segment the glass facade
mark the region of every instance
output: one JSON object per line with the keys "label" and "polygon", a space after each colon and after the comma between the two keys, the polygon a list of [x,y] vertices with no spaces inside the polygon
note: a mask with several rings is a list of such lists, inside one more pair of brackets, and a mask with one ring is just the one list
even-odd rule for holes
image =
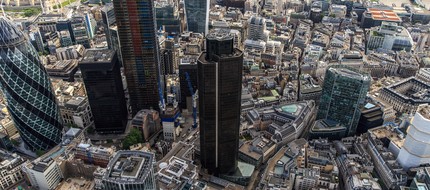
{"label": "glass facade", "polygon": [[61,142],[62,123],[60,117],[59,111],[49,78],[44,66],[40,62],[38,54],[32,45],[26,39],[23,33],[16,28],[13,24],[4,18],[0,18],[0,81],[2,90],[6,98],[8,111],[9,111],[23,141],[33,150],[47,150],[55,146]]}
{"label": "glass facade", "polygon": [[360,118],[360,108],[364,105],[366,96],[370,86],[371,79],[369,74],[365,73],[361,73],[351,68],[340,65],[335,65],[328,68],[326,72],[320,104],[317,119],[326,119],[338,122],[347,128],[347,136],[354,135]]}
{"label": "glass facade", "polygon": [[209,0],[185,0],[185,5],[186,15],[187,25],[188,31],[207,34],[208,30],[209,7]]}
{"label": "glass facade", "polygon": [[130,103],[133,115],[142,109],[147,109],[151,108],[158,109],[159,99],[159,74],[160,70],[159,61],[159,46],[156,34],[155,12],[152,0],[120,0],[113,1],[118,29],[118,34],[121,45],[121,55],[123,59],[123,64],[127,81],[128,90],[130,98]]}
{"label": "glass facade", "polygon": [[241,51],[233,48],[233,38],[228,37],[224,39],[220,39],[207,37],[207,52],[202,54],[198,61],[198,79],[199,101],[200,135],[200,155],[203,168],[207,169],[209,173],[217,175],[224,174],[231,174],[235,172],[237,167],[239,140],[240,112],[241,104],[241,83],[242,77],[243,55]]}
{"label": "glass facade", "polygon": [[[83,59],[79,64],[88,97],[89,102],[94,119],[95,128],[98,133],[123,133],[125,130],[127,122],[127,112],[125,96],[121,76],[120,65],[115,50],[88,50],[87,51]],[[106,54],[106,58],[102,56]]]}

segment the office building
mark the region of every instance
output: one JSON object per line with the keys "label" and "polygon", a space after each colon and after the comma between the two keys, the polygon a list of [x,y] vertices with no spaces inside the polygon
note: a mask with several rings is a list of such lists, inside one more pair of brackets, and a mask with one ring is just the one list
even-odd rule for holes
{"label": "office building", "polygon": [[31,186],[37,189],[50,190],[54,190],[63,178],[63,175],[61,171],[60,166],[56,161],[51,158],[39,158],[34,161],[25,165],[24,164],[23,171],[27,174],[27,178],[30,180]]}
{"label": "office building", "polygon": [[241,96],[241,89],[243,58],[243,54],[240,50],[233,48],[233,36],[229,33],[215,33],[208,34],[206,39],[207,51],[201,54],[198,60],[198,78],[200,133],[201,159],[202,167],[207,169],[208,173],[216,174],[230,174],[235,172],[237,166],[239,135]]}
{"label": "office building", "polygon": [[354,135],[360,118],[360,109],[364,104],[366,96],[370,86],[371,78],[368,73],[362,73],[346,66],[340,65],[329,66],[326,72],[320,104],[319,110],[317,115],[317,119],[325,119],[337,122],[345,127],[346,127],[346,135],[349,136]]}
{"label": "office building", "polygon": [[160,82],[159,47],[156,35],[155,11],[152,0],[140,0],[136,1],[128,0],[123,1],[113,1],[118,29],[118,34],[121,45],[121,55],[123,59],[123,64],[127,81],[127,85],[130,98],[130,104],[133,115],[142,109],[147,109],[151,108],[158,109],[159,107],[161,88],[159,89]]}
{"label": "office building", "polygon": [[185,0],[186,22],[188,31],[196,33],[200,33],[207,34],[208,32],[209,12],[210,0]]}
{"label": "office building", "polygon": [[85,128],[91,126],[95,125],[94,124],[93,118],[90,106],[87,97],[83,97],[79,96],[77,97],[73,97],[66,102],[61,102],[59,103],[61,114],[64,124],[64,125],[75,126],[81,128]]}
{"label": "office building", "polygon": [[8,103],[7,108],[11,115],[17,129],[19,130],[21,138],[30,149],[35,150],[47,150],[55,146],[61,142],[61,133],[63,128],[56,100],[52,90],[52,85],[44,68],[39,59],[38,54],[34,48],[25,37],[23,33],[4,17],[0,19],[0,53],[2,61],[0,65],[1,80],[2,90]]}
{"label": "office building", "polygon": [[411,125],[409,126],[408,131],[403,146],[400,151],[397,159],[404,169],[408,169],[412,167],[416,167],[422,164],[426,164],[430,163],[430,128],[429,130],[430,122],[430,107],[428,104],[424,104],[419,106],[417,111],[415,115],[411,121]]}
{"label": "office building", "polygon": [[360,119],[357,128],[357,134],[361,134],[365,133],[370,129],[381,126],[384,122],[384,112],[380,105],[377,104],[370,101],[368,101],[364,106],[360,108]]}
{"label": "office building", "polygon": [[252,17],[248,19],[248,38],[249,40],[258,41],[260,40],[266,42],[268,39],[270,33],[267,29],[266,31],[266,19],[262,17],[254,16],[252,16]]}
{"label": "office building", "polygon": [[178,35],[182,33],[181,23],[178,6],[178,1],[173,1],[173,3],[163,2],[156,2],[155,5],[156,17],[157,29],[161,29],[166,32],[171,36]]}
{"label": "office building", "polygon": [[404,138],[404,134],[396,127],[391,125],[387,125],[372,129],[368,131],[367,140],[367,144],[366,149],[368,153],[371,157],[374,166],[374,171],[376,171],[381,181],[385,186],[386,189],[395,189],[400,186],[406,185],[408,178],[407,172],[405,172],[396,158],[396,156],[399,152],[399,148],[403,146]]}
{"label": "office building", "polygon": [[164,140],[171,142],[175,142],[177,137],[180,132],[178,130],[179,125],[178,118],[180,115],[180,111],[178,107],[168,106],[161,114],[161,119],[163,131]]}
{"label": "office building", "polygon": [[422,81],[413,77],[408,78],[396,83],[387,86],[380,90],[379,98],[384,101],[393,106],[394,110],[400,113],[415,113],[419,105],[424,104],[430,104],[430,83]]}
{"label": "office building", "polygon": [[385,50],[389,50],[398,51],[404,50],[408,52],[411,51],[412,47],[414,43],[412,38],[408,30],[402,26],[398,26],[398,24],[390,22],[382,22],[381,26],[378,27],[374,27],[370,29],[368,38],[367,43],[367,50],[375,50],[381,48]]}
{"label": "office building", "polygon": [[12,187],[16,184],[22,181],[25,177],[24,178],[25,173],[23,172],[21,168],[25,165],[26,161],[26,160],[15,153],[11,153],[3,150],[0,150],[0,156],[1,160],[0,167],[0,189],[8,189]]}
{"label": "office building", "polygon": [[90,144],[87,144],[81,143],[76,146],[74,155],[76,159],[80,159],[86,163],[95,165],[106,168],[108,164],[110,160],[110,159],[115,152],[115,149],[111,148],[108,148],[100,146],[94,146]]}
{"label": "office building", "polygon": [[430,68],[422,68],[417,72],[416,77],[418,79],[426,82],[430,82]]}
{"label": "office building", "polygon": [[100,133],[121,133],[125,130],[127,122],[127,112],[126,103],[119,62],[115,50],[88,50],[79,64],[87,93],[88,98],[93,116],[96,131]]}
{"label": "office building", "polygon": [[193,94],[197,89],[197,80],[198,76],[197,69],[197,63],[193,61],[186,62],[182,60],[180,65],[179,63],[179,76],[180,80],[181,98],[179,105],[181,109],[187,109],[190,113],[192,110],[192,95],[193,95],[189,89],[187,77],[187,73],[188,74],[189,80],[193,89]]}
{"label": "office building", "polygon": [[126,190],[130,189],[151,190],[156,190],[156,182],[154,176],[154,169],[153,165],[155,161],[155,157],[152,153],[140,151],[118,151],[115,155],[110,161],[108,165],[107,169],[102,178],[103,189],[108,190]]}
{"label": "office building", "polygon": [[150,139],[153,135],[158,133],[162,128],[160,124],[161,122],[159,112],[155,110],[151,109],[151,110],[147,109],[143,109],[138,112],[134,117],[131,122],[132,127],[138,129],[142,134],[143,139],[145,142],[150,140]]}
{"label": "office building", "polygon": [[362,14],[361,19],[361,27],[364,28],[370,28],[375,26],[379,26],[384,22],[399,23],[399,25],[402,21],[402,19],[392,10],[388,10],[379,8],[375,7],[377,8],[369,8]]}

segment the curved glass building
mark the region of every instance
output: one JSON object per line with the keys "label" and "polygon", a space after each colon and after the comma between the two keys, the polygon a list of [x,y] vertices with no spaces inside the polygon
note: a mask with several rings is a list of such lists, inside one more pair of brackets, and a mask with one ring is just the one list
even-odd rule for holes
{"label": "curved glass building", "polygon": [[34,48],[25,37],[23,33],[9,21],[5,18],[1,16],[0,21],[0,80],[1,88],[6,99],[8,110],[20,134],[22,140],[33,150],[46,150],[55,146],[61,142],[62,125],[58,108],[47,73],[44,67],[40,62],[38,54]]}

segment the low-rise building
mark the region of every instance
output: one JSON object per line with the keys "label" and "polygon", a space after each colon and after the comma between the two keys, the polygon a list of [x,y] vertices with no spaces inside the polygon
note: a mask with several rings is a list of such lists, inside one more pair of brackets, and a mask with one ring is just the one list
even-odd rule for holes
{"label": "low-rise building", "polygon": [[257,167],[258,167],[262,164],[266,163],[270,157],[271,158],[274,155],[276,146],[274,142],[269,140],[269,139],[262,137],[258,137],[256,138],[255,138],[251,141],[246,142],[240,145],[239,152],[239,158],[245,162],[253,165]]}
{"label": "low-rise building", "polygon": [[118,151],[108,164],[107,169],[102,178],[103,189],[109,189],[122,190],[131,189],[152,190],[156,190],[156,182],[154,176],[154,169],[153,165],[155,161],[154,155],[152,153],[140,151]]}
{"label": "low-rise building", "polygon": [[108,164],[110,159],[113,155],[116,149],[112,148],[108,148],[100,146],[94,146],[90,144],[87,144],[81,143],[76,146],[75,151],[75,158],[83,160],[85,163],[89,164],[98,165],[96,166],[106,167]]}
{"label": "low-rise building", "polygon": [[417,109],[419,105],[423,104],[430,103],[430,84],[426,82],[420,80],[414,77],[411,77],[398,82],[381,89],[380,93],[379,98],[387,102],[392,105],[397,112],[402,113],[414,113]]}
{"label": "low-rise building", "polygon": [[160,124],[161,122],[160,117],[158,111],[154,110],[145,109],[141,110],[136,114],[131,122],[132,127],[139,129],[142,133],[143,134],[143,138],[145,141],[149,141],[152,136],[153,135],[159,132],[162,128]]}
{"label": "low-rise building", "polygon": [[400,186],[406,185],[407,180],[408,176],[399,163],[396,159],[400,149],[403,145],[404,139],[404,134],[400,132],[400,130],[391,125],[387,125],[369,130],[368,134],[367,143],[367,151],[370,155],[372,159],[376,171],[380,177],[385,186],[390,189],[394,189]]}
{"label": "low-rise building", "polygon": [[54,160],[53,159],[48,157],[49,158],[39,158],[32,162],[24,166],[23,171],[27,174],[27,178],[28,178],[32,186],[38,189],[51,190],[55,189],[58,184],[59,184],[63,177],[59,164]]}
{"label": "low-rise building", "polygon": [[60,111],[62,119],[65,125],[73,125],[81,128],[85,128],[89,126],[92,126],[94,123],[91,110],[89,104],[88,100],[86,97],[82,97],[78,96],[79,97],[73,97],[65,103],[59,103]]}
{"label": "low-rise building", "polygon": [[20,182],[25,179],[25,174],[22,170],[21,168],[26,164],[26,160],[18,155],[14,153],[7,152],[0,149],[0,189],[8,189],[12,187],[19,182]]}

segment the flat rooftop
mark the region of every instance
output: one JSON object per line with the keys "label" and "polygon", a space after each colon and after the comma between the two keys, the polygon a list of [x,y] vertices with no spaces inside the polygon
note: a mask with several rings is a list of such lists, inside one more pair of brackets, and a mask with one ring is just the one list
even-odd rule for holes
{"label": "flat rooftop", "polygon": [[105,180],[114,181],[120,183],[140,183],[144,182],[150,173],[152,166],[154,157],[155,156],[151,153],[140,151],[118,151],[116,155],[112,158],[107,167],[107,170],[103,178]]}
{"label": "flat rooftop", "polygon": [[405,135],[402,133],[396,128],[394,126],[388,125],[389,126],[384,126],[372,129],[369,130],[369,134],[370,133],[376,137],[377,139],[381,139],[386,138],[388,139],[396,145],[396,146],[401,147],[403,146],[405,140],[403,136]]}
{"label": "flat rooftop", "polygon": [[392,10],[383,10],[375,8],[369,8],[368,11],[371,15],[374,20],[390,21],[395,22],[400,22],[402,21],[400,17]]}
{"label": "flat rooftop", "polygon": [[100,50],[90,49],[86,51],[86,52],[80,63],[80,64],[91,63],[95,63],[99,62],[103,63],[110,62],[112,61],[114,54],[115,56],[115,52],[116,51],[107,49],[103,50]]}
{"label": "flat rooftop", "polygon": [[430,105],[426,104],[419,106],[418,111],[423,117],[429,120],[430,120]]}

